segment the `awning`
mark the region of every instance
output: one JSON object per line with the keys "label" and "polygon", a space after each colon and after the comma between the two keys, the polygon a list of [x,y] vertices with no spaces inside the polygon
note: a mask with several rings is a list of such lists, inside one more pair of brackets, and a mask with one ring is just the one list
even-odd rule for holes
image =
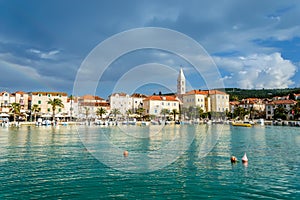
{"label": "awning", "polygon": [[50,114],[42,114],[41,117],[45,118],[49,118],[53,116]]}
{"label": "awning", "polygon": [[2,113],[1,112],[0,117],[9,117],[10,115],[6,113]]}

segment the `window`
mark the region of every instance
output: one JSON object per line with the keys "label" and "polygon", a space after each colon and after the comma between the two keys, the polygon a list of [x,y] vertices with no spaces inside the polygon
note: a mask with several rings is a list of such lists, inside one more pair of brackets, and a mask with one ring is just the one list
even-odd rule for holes
{"label": "window", "polygon": [[50,112],[50,108],[48,108],[47,111]]}
{"label": "window", "polygon": [[39,99],[38,104],[41,104],[41,100],[40,101]]}
{"label": "window", "polygon": [[49,94],[46,96],[51,97],[51,95]]}
{"label": "window", "polygon": [[164,102],[162,102],[162,105],[164,105]]}
{"label": "window", "polygon": [[43,96],[41,95],[43,94],[38,94],[39,97]]}
{"label": "window", "polygon": [[61,112],[61,108],[59,108],[59,112]]}

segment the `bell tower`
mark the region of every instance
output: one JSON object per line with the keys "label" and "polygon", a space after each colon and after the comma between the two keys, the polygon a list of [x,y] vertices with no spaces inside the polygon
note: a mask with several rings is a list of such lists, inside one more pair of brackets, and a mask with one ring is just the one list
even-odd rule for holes
{"label": "bell tower", "polygon": [[186,81],[182,68],[180,68],[180,70],[177,80],[177,94],[179,97],[183,95],[184,93],[185,95],[186,89]]}

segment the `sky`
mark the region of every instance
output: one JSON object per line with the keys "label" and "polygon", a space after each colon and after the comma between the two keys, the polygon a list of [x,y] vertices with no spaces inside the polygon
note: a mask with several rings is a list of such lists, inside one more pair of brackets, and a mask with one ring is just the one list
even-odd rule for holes
{"label": "sky", "polygon": [[[85,91],[106,98],[112,93],[118,92],[150,94],[156,92],[176,92],[176,81],[180,67],[184,71],[188,84],[188,89],[207,89],[213,80],[206,80],[206,70],[214,63],[216,67],[215,81],[222,81],[222,85],[227,88],[232,87],[250,89],[300,87],[300,20],[300,2],[295,0],[276,1],[270,0],[258,1],[248,0],[191,1],[187,0],[183,1],[168,0],[162,1],[132,1],[112,0],[108,1],[50,0],[39,1],[35,0],[20,1],[16,0],[0,0],[0,91],[59,91],[74,94],[74,87],[82,87],[80,95]],[[119,36],[132,30],[146,29],[150,27],[155,27],[176,32],[196,42],[211,59],[210,64],[203,62],[199,66],[195,66],[189,59],[193,57],[198,60],[201,55],[192,55],[191,51],[177,38],[166,36],[162,42],[166,42],[176,48],[180,44],[185,53],[185,57],[165,49],[153,48],[133,49],[117,56],[107,65],[102,65],[101,61],[106,59],[123,46],[142,38],[161,46],[155,34],[148,35],[139,35],[133,30],[130,41],[115,42]],[[100,66],[83,75],[92,61]],[[91,81],[95,87],[92,91],[82,86]],[[115,44],[106,49],[98,50],[113,40]]]}

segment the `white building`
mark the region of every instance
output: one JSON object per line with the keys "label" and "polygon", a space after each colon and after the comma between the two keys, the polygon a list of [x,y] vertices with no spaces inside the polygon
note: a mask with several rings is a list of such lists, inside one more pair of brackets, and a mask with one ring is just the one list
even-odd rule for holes
{"label": "white building", "polygon": [[14,93],[11,93],[4,91],[0,93],[0,114],[3,116],[7,116],[10,112],[11,107],[12,103],[16,103],[20,104],[20,111],[22,115],[23,119],[26,119],[26,116],[28,116],[29,106],[29,97],[28,93],[22,92],[23,91],[18,91]]}
{"label": "white building", "polygon": [[211,111],[214,112],[225,112],[230,110],[229,101],[229,94],[226,93],[218,90],[210,90],[209,89],[208,94],[210,98],[211,106]]}
{"label": "white building", "polygon": [[110,111],[110,107],[108,102],[106,102],[106,100],[98,96],[89,95],[85,95],[83,96],[78,98],[78,116],[79,118],[90,119],[94,119],[100,117],[98,116],[97,115],[97,110],[100,108],[102,108],[106,110],[106,114],[105,114],[101,117],[105,118],[109,116],[108,115]]}
{"label": "white building", "polygon": [[161,113],[163,109],[167,109],[170,113],[171,112],[174,110],[175,110],[179,112],[179,104],[180,102],[178,98],[174,96],[162,96],[154,95],[146,98],[143,103],[143,107],[145,110],[145,115],[153,115],[162,117],[163,115]]}
{"label": "white building", "polygon": [[287,119],[292,119],[293,116],[291,112],[290,112],[293,106],[296,105],[297,102],[293,100],[275,100],[266,103],[266,119],[274,119],[274,112],[277,107],[281,106],[289,113],[285,116],[287,116]]}
{"label": "white building", "polygon": [[143,108],[143,100],[148,97],[146,95],[134,93],[134,94],[131,95],[132,101],[132,112],[135,113],[136,113],[137,109],[142,108]]}
{"label": "white building", "polygon": [[110,94],[109,99],[110,107],[111,111],[115,109],[119,110],[121,114],[125,116],[127,111],[132,109],[132,99],[128,94],[124,93],[115,93],[111,95]]}
{"label": "white building", "polygon": [[59,116],[63,116],[67,115],[68,111],[66,109],[65,105],[67,105],[68,96],[67,93],[59,92],[32,92],[28,95],[30,95],[31,101],[30,105],[38,105],[41,110],[40,112],[42,117],[45,116],[51,116],[53,111],[52,110],[52,106],[47,102],[51,99],[52,101],[54,98],[59,99],[63,102],[62,103],[64,106],[63,108],[59,107],[57,107],[55,113]]}
{"label": "white building", "polygon": [[230,110],[229,101],[229,96],[227,93],[217,90],[192,90],[183,95],[183,107],[187,108],[190,107],[197,107],[199,106],[205,112],[225,112]]}
{"label": "white building", "polygon": [[193,107],[199,107],[205,112],[210,112],[211,110],[210,98],[208,97],[208,93],[207,91],[197,90],[193,90],[184,94],[182,98],[182,106],[186,108]]}
{"label": "white building", "polygon": [[5,91],[4,91],[0,93],[0,113],[6,114],[9,113],[11,102],[12,104],[11,99],[11,94],[9,92]]}

